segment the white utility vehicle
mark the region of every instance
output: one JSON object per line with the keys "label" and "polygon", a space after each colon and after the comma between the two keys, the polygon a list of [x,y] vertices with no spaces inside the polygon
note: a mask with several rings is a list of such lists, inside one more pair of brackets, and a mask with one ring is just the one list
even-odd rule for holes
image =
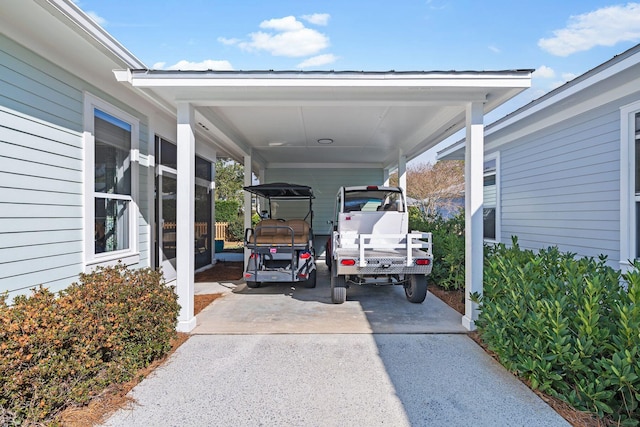
{"label": "white utility vehicle", "polygon": [[313,217],[312,201],[314,197],[311,187],[302,185],[283,183],[274,183],[243,187],[245,190],[261,198],[267,209],[262,214],[262,220],[253,227],[245,230],[244,244],[251,252],[244,276],[247,286],[255,289],[266,282],[301,282],[306,288],[314,288],[316,284],[316,269],[312,227]]}
{"label": "white utility vehicle", "polygon": [[346,299],[346,289],[350,284],[403,285],[408,301],[415,303],[423,303],[427,292],[427,275],[431,273],[433,259],[431,233],[408,232],[409,215],[403,190],[396,187],[367,186],[341,187],[337,195],[335,216],[331,222],[333,231],[326,248],[326,262],[331,272],[331,298],[333,303],[342,304]]}

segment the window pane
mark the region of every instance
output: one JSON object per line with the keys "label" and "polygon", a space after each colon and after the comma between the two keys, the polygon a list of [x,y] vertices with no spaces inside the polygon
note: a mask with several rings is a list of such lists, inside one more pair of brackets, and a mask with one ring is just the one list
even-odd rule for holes
{"label": "window pane", "polygon": [[168,141],[161,139],[160,150],[160,164],[168,167],[173,169],[177,169],[177,147],[173,144]]}
{"label": "window pane", "polygon": [[194,225],[195,247],[195,268],[200,268],[211,263],[211,220],[212,216],[211,205],[211,194],[206,187],[195,185],[195,221]]}
{"label": "window pane", "polygon": [[124,122],[99,110],[95,109],[94,127],[95,147],[95,177],[94,188],[95,192],[127,195],[131,195],[131,167],[130,163],[131,135],[131,126]]}
{"label": "window pane", "polygon": [[637,195],[640,194],[640,139],[636,139],[635,144],[635,192]]}
{"label": "window pane", "polygon": [[128,249],[129,245],[129,201],[103,198],[95,198],[95,253],[100,253]]}
{"label": "window pane", "polygon": [[403,212],[404,208],[400,192],[386,191],[350,191],[345,193],[345,205],[344,212],[360,211],[364,212],[371,211],[379,211],[383,210],[388,211],[394,211]]}
{"label": "window pane", "polygon": [[640,258],[640,203],[636,203],[636,249],[635,258],[638,259]]}
{"label": "window pane", "polygon": [[496,209],[494,208],[483,208],[484,239],[489,239],[496,240],[496,229],[495,225],[496,221],[495,215]]}
{"label": "window pane", "polygon": [[197,156],[196,155],[195,162],[195,177],[203,179],[207,181],[211,181],[212,174],[211,173],[211,162]]}
{"label": "window pane", "polygon": [[161,202],[162,204],[162,250],[164,258],[168,260],[175,259],[176,255],[176,214],[177,208],[176,204],[177,186],[177,180],[169,176],[162,176]]}
{"label": "window pane", "polygon": [[127,195],[131,195],[131,170],[129,158],[129,151],[125,151],[114,147],[114,146],[96,141],[95,148],[95,192],[105,193]]}

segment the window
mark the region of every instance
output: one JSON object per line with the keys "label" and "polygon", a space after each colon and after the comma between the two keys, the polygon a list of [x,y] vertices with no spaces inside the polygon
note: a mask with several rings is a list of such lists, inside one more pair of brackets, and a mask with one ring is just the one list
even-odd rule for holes
{"label": "window", "polygon": [[86,250],[88,263],[106,262],[120,259],[128,263],[136,263],[139,259],[137,252],[137,220],[138,210],[135,202],[137,179],[137,162],[134,162],[134,156],[137,152],[137,142],[135,137],[138,133],[138,123],[135,118],[90,95],[86,95],[85,106],[86,175],[87,197],[91,198],[86,201],[86,223],[87,233],[92,233],[91,237],[87,236]]}
{"label": "window", "polygon": [[95,149],[94,153],[95,231],[95,254],[129,249],[131,189],[131,126],[124,122],[95,108],[94,112],[95,120],[94,127]]}
{"label": "window", "polygon": [[638,258],[640,254],[640,112],[635,114],[634,127],[634,137],[635,141],[634,144],[635,154],[634,158],[635,162],[634,172],[635,176],[635,186],[634,197],[636,221],[635,222],[635,254],[634,258]]}
{"label": "window", "polygon": [[640,254],[640,100],[620,109],[621,114],[620,131],[620,169],[621,173],[620,188],[620,260],[621,268],[625,270],[630,267],[630,262],[639,258]]}
{"label": "window", "polygon": [[497,173],[497,158],[487,160],[484,164],[483,201],[483,219],[484,239],[495,241],[497,240],[497,220],[498,198]]}
{"label": "window", "polygon": [[345,192],[345,203],[344,212],[348,212],[359,211],[363,212],[390,211],[404,212],[404,206],[401,193],[397,191],[369,190],[354,190]]}
{"label": "window", "polygon": [[[155,264],[161,266],[167,280],[175,279],[175,270],[177,266],[176,256],[177,228],[177,145],[159,136],[155,136],[156,154],[159,160],[156,176],[156,221],[157,227],[156,234],[159,249]],[[194,200],[195,206],[194,229],[195,244],[194,251],[194,267],[199,269],[212,263],[212,235],[213,229],[212,200],[212,163],[208,160],[199,156],[195,156],[195,183]]]}

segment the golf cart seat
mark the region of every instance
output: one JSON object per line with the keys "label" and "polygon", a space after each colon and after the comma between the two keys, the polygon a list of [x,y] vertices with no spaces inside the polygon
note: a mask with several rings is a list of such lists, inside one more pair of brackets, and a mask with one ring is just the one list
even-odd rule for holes
{"label": "golf cart seat", "polygon": [[310,226],[304,219],[294,219],[286,221],[282,221],[274,219],[263,219],[255,226],[255,233],[251,236],[250,243],[260,245],[291,245],[293,236],[293,245],[306,245],[309,241]]}

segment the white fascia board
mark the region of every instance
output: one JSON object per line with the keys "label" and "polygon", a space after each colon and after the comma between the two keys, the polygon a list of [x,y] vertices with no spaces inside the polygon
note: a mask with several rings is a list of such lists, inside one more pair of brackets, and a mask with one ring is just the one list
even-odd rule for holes
{"label": "white fascia board", "polygon": [[457,74],[386,74],[381,76],[368,74],[346,76],[342,74],[315,74],[283,75],[266,72],[262,74],[254,73],[237,73],[232,75],[216,73],[207,74],[202,72],[195,73],[183,72],[155,72],[150,73],[146,70],[132,70],[132,85],[139,87],[299,87],[385,87],[430,88],[526,88],[531,86],[531,72],[519,72],[509,76],[502,73],[482,73],[461,75]]}
{"label": "white fascia board", "polygon": [[122,61],[128,66],[135,69],[146,68],[146,66],[119,42],[92,19],[71,0],[35,0],[44,7],[50,9],[52,8],[66,17],[81,30],[87,35],[103,46]]}

